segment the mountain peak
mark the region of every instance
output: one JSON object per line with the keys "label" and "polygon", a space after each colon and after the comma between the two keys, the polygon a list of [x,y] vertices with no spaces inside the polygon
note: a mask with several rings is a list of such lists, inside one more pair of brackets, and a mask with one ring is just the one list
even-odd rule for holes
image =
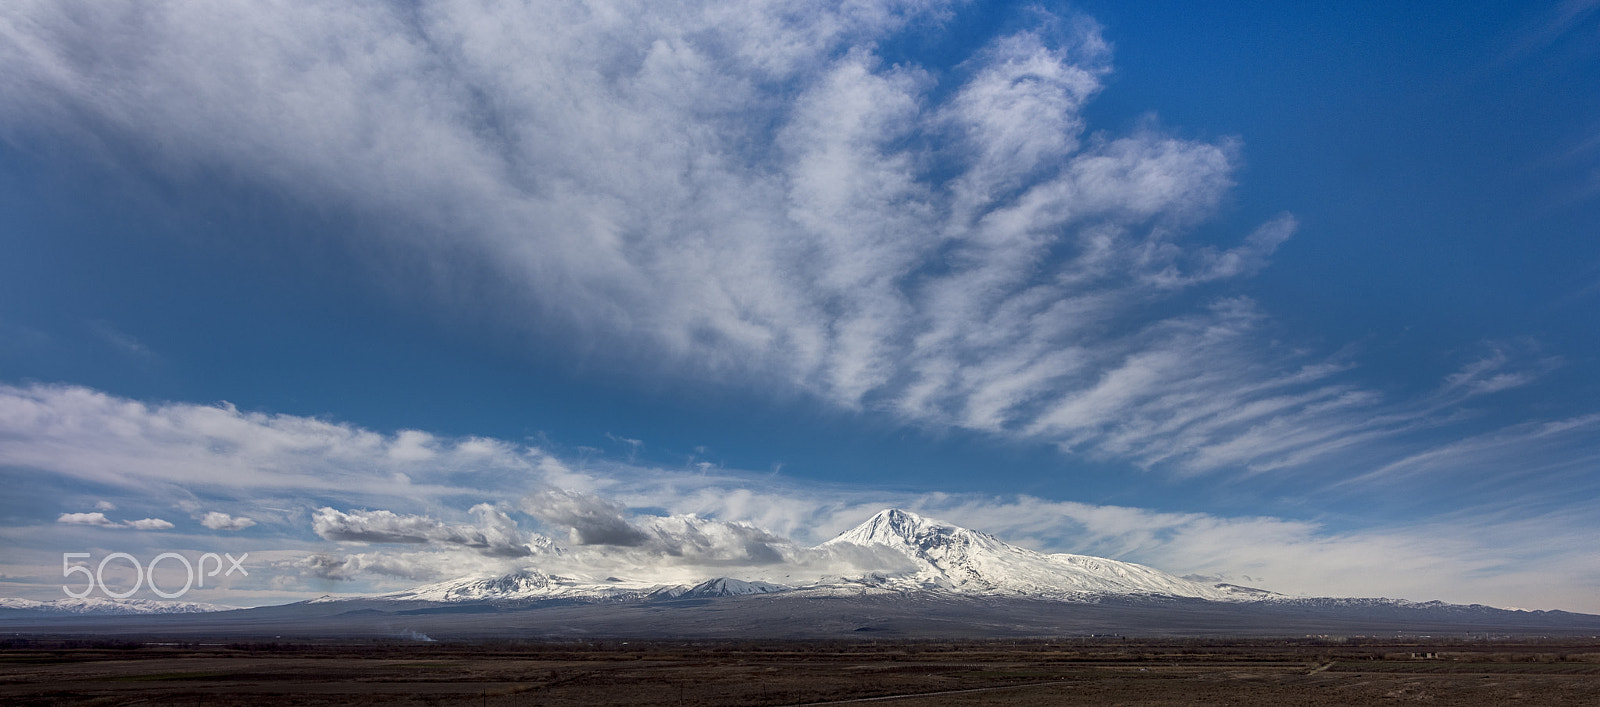
{"label": "mountain peak", "polygon": [[868,546],[878,544],[898,547],[917,544],[920,539],[935,534],[949,534],[965,530],[947,522],[929,518],[897,508],[888,508],[880,511],[856,527],[842,533],[825,544],[849,543]]}
{"label": "mountain peak", "polygon": [[789,590],[788,586],[760,581],[748,581],[725,577],[719,577],[701,583],[689,588],[679,595],[679,598],[693,598],[767,594]]}
{"label": "mountain peak", "polygon": [[880,511],[866,521],[866,524],[876,523],[904,527],[913,527],[926,525],[947,526],[952,524],[928,518],[912,512],[897,508],[888,508]]}

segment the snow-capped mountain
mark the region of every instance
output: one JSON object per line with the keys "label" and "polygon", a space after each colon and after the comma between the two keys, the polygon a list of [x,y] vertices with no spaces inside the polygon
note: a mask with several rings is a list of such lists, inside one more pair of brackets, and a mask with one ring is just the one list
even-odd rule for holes
{"label": "snow-capped mountain", "polygon": [[760,581],[747,581],[724,577],[719,577],[701,583],[673,596],[673,598],[699,598],[769,594],[793,590],[789,586]]}
{"label": "snow-capped mountain", "polygon": [[876,566],[863,574],[831,578],[795,586],[729,577],[715,577],[696,584],[661,584],[608,577],[604,579],[554,575],[533,568],[498,577],[454,579],[373,598],[400,601],[521,603],[563,599],[590,602],[685,599],[795,592],[817,595],[912,592],[932,592],[966,596],[1002,596],[1083,602],[1101,597],[1184,597],[1223,601],[1250,601],[1280,596],[1263,590],[1189,581],[1145,566],[1101,558],[1068,554],[1043,554],[1008,544],[993,536],[897,509],[887,509],[814,549],[818,553]]}
{"label": "snow-capped mountain", "polygon": [[499,577],[455,579],[422,586],[399,592],[382,595],[378,598],[405,601],[457,602],[474,601],[514,601],[569,598],[598,600],[640,598],[666,588],[661,585],[635,582],[614,578],[598,581],[588,581],[578,578],[553,575],[533,569],[528,569]]}
{"label": "snow-capped mountain", "polygon": [[118,600],[98,597],[87,597],[80,599],[67,598],[47,601],[7,598],[0,598],[0,610],[22,611],[43,614],[99,615],[166,614],[204,613],[233,610],[239,607],[204,603],[129,599]]}
{"label": "snow-capped mountain", "polygon": [[[1102,634],[1165,635],[1450,634],[1475,633],[1591,636],[1600,629],[1600,617],[1562,612],[1507,611],[1490,607],[1387,599],[1290,597],[1263,590],[1184,579],[1141,565],[1082,555],[1038,553],[1006,543],[993,536],[892,508],[814,548],[792,549],[796,562],[765,566],[766,577],[784,577],[785,585],[728,575],[669,584],[567,570],[555,574],[555,564],[496,577],[456,579],[380,596],[325,598],[281,606],[179,617],[110,616],[95,626],[125,632],[158,632],[181,626],[202,626],[208,635],[394,636],[637,637],[788,638],[1073,636]],[[74,614],[201,612],[230,607],[139,601],[30,602],[0,599],[0,621],[26,626],[95,621]],[[809,581],[816,573],[850,567],[844,575]],[[806,581],[795,581],[796,568],[810,568]],[[693,564],[669,567],[680,574]]]}
{"label": "snow-capped mountain", "polygon": [[897,509],[887,509],[820,546],[835,549],[845,546],[886,549],[908,560],[914,571],[872,576],[873,584],[890,589],[944,591],[962,594],[1023,596],[1063,600],[1075,600],[1107,595],[1188,597],[1228,601],[1263,598],[1260,590],[1189,581],[1142,565],[1089,556],[1066,554],[1044,554],[1011,545],[993,536]]}
{"label": "snow-capped mountain", "polygon": [[702,598],[774,593],[791,590],[789,586],[759,581],[749,581],[726,577],[718,577],[695,584],[652,584],[611,577],[598,581],[547,574],[537,570],[525,570],[498,577],[450,580],[381,596],[376,598],[405,601],[456,602],[482,601],[499,602],[519,602],[564,599],[591,601],[615,601],[659,599]]}

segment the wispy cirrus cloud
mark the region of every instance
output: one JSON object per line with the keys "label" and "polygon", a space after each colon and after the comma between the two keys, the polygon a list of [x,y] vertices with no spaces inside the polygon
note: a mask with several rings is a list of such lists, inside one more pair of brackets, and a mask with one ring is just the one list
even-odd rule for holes
{"label": "wispy cirrus cloud", "polygon": [[1595,0],[1563,0],[1544,9],[1535,16],[1532,21],[1511,35],[1509,45],[1501,56],[1502,61],[1511,61],[1545,50],[1563,38],[1575,34],[1581,35],[1584,29],[1593,30],[1596,26],[1595,17],[1600,8],[1600,3]]}
{"label": "wispy cirrus cloud", "polygon": [[1536,381],[1562,364],[1561,357],[1541,353],[1533,341],[1515,342],[1489,342],[1485,344],[1486,351],[1477,358],[1467,363],[1446,378],[1440,394],[1448,399],[1491,394],[1527,385]]}
{"label": "wispy cirrus cloud", "polygon": [[106,343],[125,355],[142,360],[150,360],[156,358],[156,354],[142,342],[133,336],[119,329],[109,322],[101,320],[90,322],[90,329]]}
{"label": "wispy cirrus cloud", "polygon": [[[1347,365],[1273,344],[1253,303],[1214,288],[1257,272],[1298,227],[1286,213],[1227,243],[1191,243],[1186,236],[1231,190],[1241,144],[1179,138],[1152,120],[1122,135],[1093,131],[1084,113],[1111,70],[1111,49],[1090,19],[1029,10],[1021,30],[992,38],[958,63],[922,66],[879,49],[906,30],[940,31],[960,2],[827,2],[803,14],[755,0],[575,3],[551,0],[520,5],[265,4],[16,3],[0,11],[1,89],[18,99],[0,106],[0,138],[19,146],[54,140],[181,181],[221,171],[308,205],[354,209],[383,225],[348,235],[391,245],[380,250],[427,263],[441,299],[495,300],[481,310],[497,328],[527,328],[621,367],[807,393],[845,410],[865,410],[920,427],[968,429],[1198,474],[1221,469],[1272,469],[1322,458],[1349,441],[1382,435],[1380,397],[1339,378]],[[391,453],[422,458],[433,452],[420,440],[400,440]]]}
{"label": "wispy cirrus cloud", "polygon": [[[1600,446],[1595,442],[1600,426],[1600,414],[1591,414],[1557,420],[1522,423],[1432,446],[1345,481],[1340,485],[1385,482],[1412,475],[1435,473],[1502,484],[1513,479],[1524,481],[1530,476],[1538,476],[1549,482],[1564,481],[1550,476],[1552,471],[1563,471],[1584,476],[1600,459]],[[1558,449],[1563,453],[1530,455],[1530,450]],[[1572,488],[1573,479],[1565,479],[1564,487]]]}

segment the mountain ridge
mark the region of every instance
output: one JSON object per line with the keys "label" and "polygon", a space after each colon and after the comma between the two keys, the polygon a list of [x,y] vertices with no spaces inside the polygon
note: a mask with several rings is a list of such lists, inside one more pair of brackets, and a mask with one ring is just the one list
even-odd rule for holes
{"label": "mountain ridge", "polygon": [[11,598],[0,598],[0,610],[50,615],[123,615],[209,613],[234,610],[240,607],[199,602],[165,601],[155,601],[140,599],[113,599],[94,597],[68,598],[45,601]]}

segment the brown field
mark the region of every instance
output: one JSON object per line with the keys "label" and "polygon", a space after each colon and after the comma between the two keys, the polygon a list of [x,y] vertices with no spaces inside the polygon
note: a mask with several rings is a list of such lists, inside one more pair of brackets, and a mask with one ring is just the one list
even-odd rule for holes
{"label": "brown field", "polygon": [[0,643],[0,703],[15,705],[666,705],[902,704],[907,705],[1338,705],[1422,703],[1432,705],[1600,705],[1600,643],[1579,641],[1420,643],[1345,641],[1128,641],[1114,638],[1032,642],[646,643],[612,641],[580,644],[252,643],[226,644],[13,640]]}

